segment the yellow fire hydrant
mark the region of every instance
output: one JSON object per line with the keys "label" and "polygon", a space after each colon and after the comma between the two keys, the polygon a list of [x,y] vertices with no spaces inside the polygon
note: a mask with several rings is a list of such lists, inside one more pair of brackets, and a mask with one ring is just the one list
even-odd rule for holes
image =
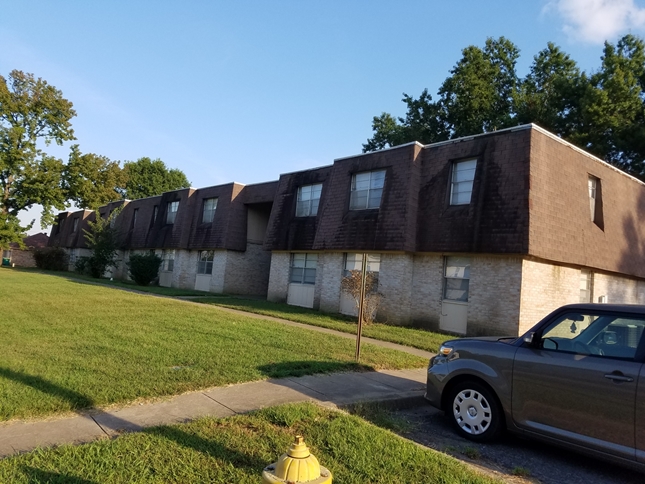
{"label": "yellow fire hydrant", "polygon": [[321,466],[315,456],[310,453],[309,449],[306,445],[302,436],[296,436],[295,441],[291,446],[286,454],[282,455],[277,462],[266,467],[262,474],[262,484],[298,484],[302,483],[315,484],[332,484],[332,475],[329,470]]}

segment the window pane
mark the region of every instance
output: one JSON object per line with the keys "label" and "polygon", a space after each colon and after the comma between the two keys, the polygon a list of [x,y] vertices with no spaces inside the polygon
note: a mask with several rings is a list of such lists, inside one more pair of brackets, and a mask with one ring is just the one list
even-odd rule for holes
{"label": "window pane", "polygon": [[304,269],[304,276],[303,283],[308,284],[315,284],[316,270],[315,268],[308,268]]}
{"label": "window pane", "polygon": [[470,204],[476,165],[476,160],[469,160],[454,164],[452,178],[450,204],[455,205]]}
{"label": "window pane", "polygon": [[310,268],[314,268],[314,270],[317,266],[317,254],[306,254],[306,258],[305,267]]}
{"label": "window pane", "polygon": [[447,278],[445,282],[445,287],[444,298],[448,300],[468,302],[469,279],[451,279]]}
{"label": "window pane", "polygon": [[371,179],[370,188],[383,188],[384,184],[385,174],[385,170],[381,170],[383,171],[379,171],[371,172]]}
{"label": "window pane", "polygon": [[470,269],[471,259],[466,257],[446,257],[445,277],[450,278],[464,278],[468,279],[470,276]]}
{"label": "window pane", "polygon": [[304,268],[298,267],[292,267],[291,272],[290,282],[295,283],[302,283],[304,271]]}
{"label": "window pane", "polygon": [[380,271],[380,254],[368,254],[367,259],[367,270],[371,272],[375,272],[376,273]]}
{"label": "window pane", "polygon": [[369,197],[368,204],[367,208],[379,208],[381,199],[382,191],[382,189],[372,189],[369,193]]}
{"label": "window pane", "polygon": [[309,208],[308,202],[298,201],[296,205],[296,217],[303,217],[308,216]]}
{"label": "window pane", "polygon": [[310,215],[313,216],[317,215],[319,203],[320,201],[319,197],[311,200],[311,202]]}
{"label": "window pane", "polygon": [[354,210],[361,209],[365,209],[367,206],[367,202],[368,192],[366,189],[361,191],[355,191],[351,193],[350,200],[350,209]]}
{"label": "window pane", "polygon": [[293,254],[292,259],[292,267],[305,267],[306,254]]}
{"label": "window pane", "polygon": [[354,181],[352,185],[352,190],[368,190],[370,187],[370,173],[362,173],[354,175]]}

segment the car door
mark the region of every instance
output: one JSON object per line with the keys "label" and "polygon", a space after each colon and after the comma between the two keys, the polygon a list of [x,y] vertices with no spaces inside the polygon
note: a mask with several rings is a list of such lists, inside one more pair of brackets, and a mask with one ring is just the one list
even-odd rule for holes
{"label": "car door", "polygon": [[642,366],[639,345],[645,326],[645,319],[631,315],[576,311],[558,315],[538,332],[532,345],[523,345],[516,353],[513,372],[512,415],[517,426],[526,430],[613,454],[631,460],[635,460],[635,402],[637,386]]}

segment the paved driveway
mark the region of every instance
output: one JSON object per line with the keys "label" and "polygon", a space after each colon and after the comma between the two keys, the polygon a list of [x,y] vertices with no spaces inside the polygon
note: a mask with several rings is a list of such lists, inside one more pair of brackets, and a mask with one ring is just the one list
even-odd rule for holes
{"label": "paved driveway", "polygon": [[[504,477],[509,483],[536,482],[547,484],[642,484],[645,480],[645,475],[616,465],[588,457],[553,446],[508,435],[496,444],[478,444],[458,437],[441,412],[427,405],[410,409],[394,411],[394,415],[405,418],[411,423],[411,430],[401,435],[425,446],[448,453],[458,458],[494,472],[497,477]],[[520,472],[520,468],[530,471],[528,478],[520,478],[513,475],[513,471]]]}

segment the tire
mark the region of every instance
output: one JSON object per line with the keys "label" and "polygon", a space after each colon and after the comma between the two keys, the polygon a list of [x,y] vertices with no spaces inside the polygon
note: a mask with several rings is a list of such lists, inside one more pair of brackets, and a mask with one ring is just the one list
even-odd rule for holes
{"label": "tire", "polygon": [[478,442],[489,442],[500,436],[504,429],[504,416],[495,394],[486,386],[476,381],[469,380],[458,383],[451,389],[447,402],[446,414],[454,426],[458,434],[470,440]]}

